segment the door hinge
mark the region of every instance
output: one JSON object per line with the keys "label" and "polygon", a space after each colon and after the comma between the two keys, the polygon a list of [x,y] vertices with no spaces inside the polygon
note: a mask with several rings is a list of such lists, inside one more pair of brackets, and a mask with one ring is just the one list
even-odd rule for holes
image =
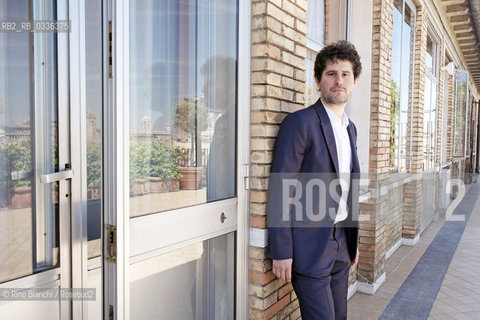
{"label": "door hinge", "polygon": [[116,263],[117,240],[116,227],[111,225],[107,225],[106,228],[107,253],[106,255],[107,257],[107,262]]}
{"label": "door hinge", "polygon": [[245,164],[244,166],[243,164],[243,172],[244,184],[244,188],[245,190],[249,190],[249,164]]}
{"label": "door hinge", "polygon": [[109,320],[114,320],[114,309],[112,305],[110,305],[109,308]]}
{"label": "door hinge", "polygon": [[113,40],[112,25],[112,21],[109,21],[108,24],[109,28],[108,33],[108,76],[109,78],[113,78],[113,73],[112,68],[113,70],[113,65],[112,50],[113,52],[112,45]]}

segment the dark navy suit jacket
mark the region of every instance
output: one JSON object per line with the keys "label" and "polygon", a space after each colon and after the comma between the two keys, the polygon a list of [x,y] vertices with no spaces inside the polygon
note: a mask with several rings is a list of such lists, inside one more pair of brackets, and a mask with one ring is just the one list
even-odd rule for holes
{"label": "dark navy suit jacket", "polygon": [[[327,214],[322,221],[313,223],[307,219],[300,222],[296,221],[281,221],[282,200],[280,195],[282,191],[282,179],[297,176],[313,177],[317,175],[325,180],[332,180],[338,176],[338,161],[334,133],[327,113],[320,98],[315,104],[309,107],[287,115],[281,124],[275,145],[269,183],[269,200],[267,208],[269,233],[269,248],[268,257],[277,260],[293,258],[293,272],[315,276],[315,269],[326,246],[334,224],[334,219]],[[355,260],[358,238],[358,191],[358,186],[355,182],[360,171],[356,147],[356,128],[351,120],[347,128],[350,140],[352,159],[351,173],[352,178],[348,200],[348,218],[342,224],[345,228],[348,251],[351,260]],[[330,193],[326,192],[323,199],[317,197],[315,201],[325,202],[327,208],[332,207],[335,212],[338,207],[338,199],[334,199]],[[300,200],[305,203],[305,196]],[[306,213],[302,211],[303,218]]]}

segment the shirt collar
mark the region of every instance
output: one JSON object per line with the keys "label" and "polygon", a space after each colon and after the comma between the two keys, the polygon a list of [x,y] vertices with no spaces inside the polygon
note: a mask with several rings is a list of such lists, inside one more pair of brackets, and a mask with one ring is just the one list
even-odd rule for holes
{"label": "shirt collar", "polygon": [[[332,124],[337,122],[339,119],[325,104],[322,99],[322,102],[329,117],[330,121]],[[349,120],[347,116],[344,112],[341,119],[342,121],[342,125],[346,127],[349,125]]]}

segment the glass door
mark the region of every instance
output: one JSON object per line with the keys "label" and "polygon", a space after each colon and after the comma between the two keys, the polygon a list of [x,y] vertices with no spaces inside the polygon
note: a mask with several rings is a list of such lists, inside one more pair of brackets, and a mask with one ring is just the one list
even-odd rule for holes
{"label": "glass door", "polygon": [[113,146],[116,157],[114,166],[105,167],[106,179],[111,177],[115,195],[108,202],[115,214],[106,217],[116,228],[116,266],[107,264],[107,270],[116,270],[116,293],[106,293],[111,297],[111,313],[121,318],[168,319],[233,319],[235,315],[235,269],[238,211],[237,85],[238,73],[238,2],[234,0],[214,0],[157,1],[144,0],[115,2],[112,19],[113,41],[112,70],[113,112],[112,139],[105,147]]}
{"label": "glass door", "polygon": [[64,97],[68,96],[64,80],[67,74],[66,60],[58,57],[66,55],[66,36],[52,30],[39,31],[42,26],[33,25],[34,21],[66,20],[65,4],[61,1],[35,1],[1,0],[0,5],[0,20],[14,28],[0,32],[0,292],[0,319],[51,319],[68,318],[70,313],[70,301],[60,299],[58,289],[70,288],[70,179],[74,174],[70,168],[69,149],[69,116]]}
{"label": "glass door", "polygon": [[237,0],[197,1],[169,1],[160,2],[150,1],[129,1],[129,156],[130,275],[130,318],[159,319],[234,319],[235,235],[237,225],[236,157],[237,57]]}

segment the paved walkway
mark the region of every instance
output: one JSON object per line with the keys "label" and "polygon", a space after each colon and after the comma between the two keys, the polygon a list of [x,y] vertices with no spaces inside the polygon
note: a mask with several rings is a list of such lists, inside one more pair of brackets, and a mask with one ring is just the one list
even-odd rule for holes
{"label": "paved walkway", "polygon": [[434,221],[421,235],[421,239],[415,247],[402,246],[392,255],[386,263],[385,270],[387,279],[374,296],[357,293],[349,300],[348,309],[348,319],[430,319],[434,320],[451,319],[480,319],[480,183],[476,183],[469,186],[465,196],[453,214],[465,214],[465,221],[455,222]]}

